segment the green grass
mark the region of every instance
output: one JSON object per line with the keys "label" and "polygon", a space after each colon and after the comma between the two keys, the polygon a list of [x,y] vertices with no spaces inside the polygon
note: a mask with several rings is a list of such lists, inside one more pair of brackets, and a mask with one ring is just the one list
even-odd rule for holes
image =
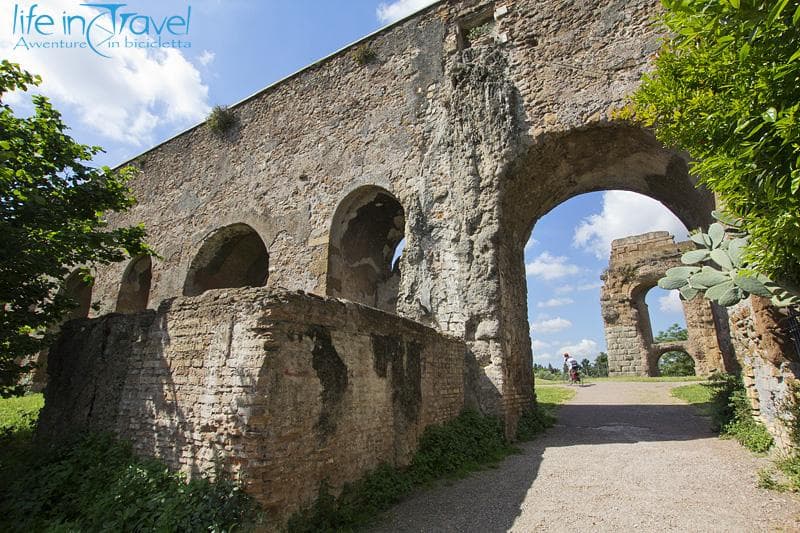
{"label": "green grass", "polygon": [[551,386],[537,387],[535,391],[538,405],[547,412],[552,414],[558,406],[572,399],[576,394],[576,390],[573,388],[549,385]]}
{"label": "green grass", "polygon": [[711,417],[713,409],[714,392],[711,388],[703,384],[691,384],[677,387],[671,390],[671,395],[688,403],[696,406],[702,415]]}
{"label": "green grass", "polygon": [[39,411],[44,405],[44,399],[42,394],[34,394],[26,396],[12,398],[0,399],[0,439],[10,438],[14,435],[31,432],[35,426]]}

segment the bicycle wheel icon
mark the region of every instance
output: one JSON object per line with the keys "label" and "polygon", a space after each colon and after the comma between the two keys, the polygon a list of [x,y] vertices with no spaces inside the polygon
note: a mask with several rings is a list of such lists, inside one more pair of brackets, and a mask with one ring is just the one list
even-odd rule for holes
{"label": "bicycle wheel icon", "polygon": [[107,58],[112,57],[101,50],[109,49],[109,44],[116,35],[111,13],[107,12],[98,15],[91,20],[86,29],[86,40],[89,47],[92,51],[101,56]]}

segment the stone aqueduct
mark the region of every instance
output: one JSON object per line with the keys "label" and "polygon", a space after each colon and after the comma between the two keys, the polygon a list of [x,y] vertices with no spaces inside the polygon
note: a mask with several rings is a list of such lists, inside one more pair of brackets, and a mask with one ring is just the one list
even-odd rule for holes
{"label": "stone aqueduct", "polygon": [[732,372],[738,369],[731,343],[727,310],[702,298],[681,302],[688,335],[687,341],[655,343],[645,297],[669,268],[681,265],[680,257],[683,252],[696,248],[691,241],[676,243],[669,233],[661,231],[619,239],[612,242],[609,265],[602,277],[604,281],[601,296],[601,311],[604,323],[610,375],[659,376],[658,361],[663,354],[670,351],[681,351],[693,358],[697,375],[707,375],[717,371]]}
{"label": "stone aqueduct", "polygon": [[[47,400],[39,431],[49,436],[81,428],[110,429],[134,441],[136,449],[193,472],[222,459],[228,469],[245,473],[250,490],[279,518],[313,498],[322,479],[338,486],[382,462],[407,462],[423,427],[453,417],[467,404],[504,415],[509,433],[531,400],[531,361],[523,248],[535,222],[559,203],[586,192],[610,189],[636,191],[661,201],[691,229],[706,224],[715,201],[687,172],[687,156],[660,145],[648,131],[610,118],[636,85],[659,43],[650,22],[657,9],[657,0],[497,0],[440,2],[357,43],[374,51],[375,59],[361,65],[346,48],[232,107],[239,124],[222,138],[199,125],[130,161],[142,171],[132,184],[139,205],[110,219],[113,226],[144,222],[159,257],[99,268],[93,288],[79,287],[86,301],[96,302],[95,319],[69,322],[50,355]],[[406,244],[398,265],[391,262],[400,240]]]}

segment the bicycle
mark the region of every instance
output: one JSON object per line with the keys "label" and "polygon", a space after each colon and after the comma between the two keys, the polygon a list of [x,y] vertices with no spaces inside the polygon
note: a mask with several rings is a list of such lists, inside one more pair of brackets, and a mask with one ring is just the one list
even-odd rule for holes
{"label": "bicycle", "polygon": [[574,369],[569,371],[569,384],[574,385],[583,386],[583,378],[581,373],[578,369]]}

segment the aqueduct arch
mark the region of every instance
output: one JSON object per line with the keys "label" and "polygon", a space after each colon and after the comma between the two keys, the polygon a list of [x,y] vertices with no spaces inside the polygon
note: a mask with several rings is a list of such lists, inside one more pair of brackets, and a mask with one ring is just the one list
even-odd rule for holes
{"label": "aqueduct arch", "polygon": [[120,283],[120,287],[115,311],[123,313],[128,313],[141,311],[147,308],[152,278],[152,262],[151,257],[146,255],[137,257],[132,259],[127,266]]}
{"label": "aqueduct arch", "polygon": [[682,302],[689,340],[655,343],[644,296],[671,267],[681,265],[680,256],[684,252],[695,248],[691,241],[676,243],[668,232],[653,232],[613,241],[608,269],[603,276],[604,283],[601,294],[601,312],[605,328],[610,375],[631,375],[658,376],[658,361],[662,354],[671,351],[684,351],[695,361],[695,372],[699,375],[706,375],[715,371],[734,371],[735,364],[725,339],[728,331],[718,326],[728,320],[724,309],[702,298]]}
{"label": "aqueduct arch", "polygon": [[195,296],[212,289],[252,286],[263,286],[267,282],[269,259],[266,247],[262,239],[253,228],[245,224],[239,223],[218,229],[205,239],[189,268],[182,293],[187,296]]}
{"label": "aqueduct arch", "polygon": [[[324,478],[337,488],[383,462],[403,464],[425,426],[453,418],[465,405],[504,415],[510,436],[522,411],[531,406],[531,354],[525,295],[524,245],[536,221],[556,205],[581,193],[612,189],[635,191],[664,203],[689,229],[707,224],[714,201],[687,173],[687,156],[662,147],[649,132],[611,118],[636,86],[657,48],[658,36],[651,22],[658,0],[556,2],[549,0],[441,1],[358,42],[375,53],[372,62],[354,61],[354,46],[339,52],[230,107],[242,119],[235,138],[220,138],[201,124],[137,157],[131,163],[141,170],[130,184],[139,204],[132,211],[108,215],[112,228],[146,222],[149,243],[163,257],[149,297],[157,311],[113,316],[80,324],[94,334],[75,333],[54,351],[57,365],[40,427],[53,433],[87,427],[115,431],[184,470],[211,465],[219,449],[230,455],[229,469],[246,473],[250,489],[269,510],[287,514],[314,498]],[[95,292],[100,315],[115,310],[123,266],[99,267]],[[90,388],[83,378],[113,398],[89,414],[79,409],[57,411]],[[393,249],[404,235],[407,241],[394,305]],[[724,319],[704,314],[701,322],[720,331]],[[219,222],[247,212],[249,225]],[[192,443],[192,453],[175,453],[174,442]],[[193,298],[208,289],[254,287],[219,291],[211,297]],[[191,236],[215,226],[198,247]],[[265,286],[270,272],[285,290]],[[79,350],[82,368],[65,363]],[[304,473],[276,479],[277,471]],[[759,382],[776,379],[764,369]],[[109,391],[109,382],[126,385]],[[113,333],[115,343],[100,342]]]}
{"label": "aqueduct arch", "polygon": [[331,222],[328,246],[327,294],[332,297],[341,297],[391,312],[396,312],[400,272],[392,263],[396,249],[404,237],[405,227],[405,216],[402,204],[388,191],[378,186],[362,186],[345,197],[337,208]]}

